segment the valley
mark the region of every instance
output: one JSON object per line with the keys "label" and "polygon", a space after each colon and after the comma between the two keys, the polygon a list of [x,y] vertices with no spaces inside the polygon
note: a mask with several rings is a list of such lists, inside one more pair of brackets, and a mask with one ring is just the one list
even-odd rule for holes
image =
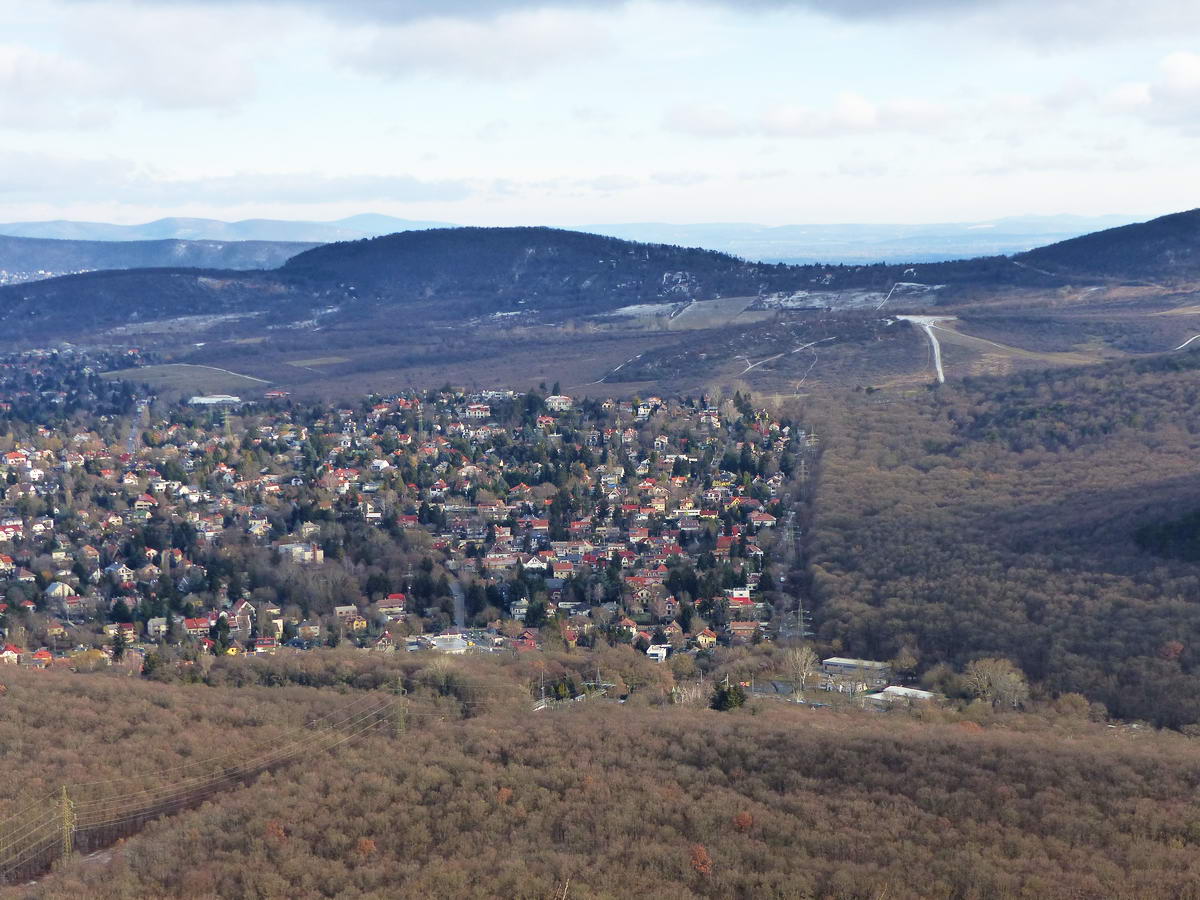
{"label": "valley", "polygon": [[[1200,838],[1191,760],[1200,726],[1197,653],[1200,491],[1194,478],[1200,302],[1194,278],[1063,277],[1050,256],[923,267],[786,267],[537,229],[463,230],[323,247],[271,271],[125,269],[0,289],[0,317],[32,348],[0,359],[0,442],[4,443],[5,678],[0,688],[14,777],[0,792],[0,872],[13,896],[623,895],[631,885],[667,896],[971,896],[1186,895]],[[83,723],[64,749],[42,724],[47,700]],[[203,743],[227,752],[194,758]]]}
{"label": "valley", "polygon": [[0,900],[1200,900],[1200,198],[1200,3],[1195,0],[443,0],[0,0],[0,361]]}
{"label": "valley", "polygon": [[[755,311],[742,300],[695,301],[674,314],[541,322],[526,319],[469,321],[435,320],[429,307],[402,327],[389,317],[375,316],[368,325],[331,316],[317,325],[279,328],[262,317],[164,320],[123,327],[100,335],[97,346],[135,345],[174,365],[210,366],[271,383],[272,388],[318,397],[352,396],[370,390],[440,387],[453,369],[453,382],[479,388],[559,382],[584,395],[627,395],[645,390],[690,393],[741,388],[768,395],[844,386],[905,389],[940,379],[929,339],[935,333],[943,378],[1018,372],[1042,367],[1079,366],[1187,349],[1200,331],[1200,314],[1190,305],[1163,310],[1159,301],[1180,302],[1174,295],[1145,296],[1146,310],[1130,310],[1123,298],[1092,293],[1085,308],[1054,304],[1058,297],[1021,297],[1020,307],[1010,307],[1012,296],[963,304],[909,312],[832,309]],[[147,381],[156,388],[201,391],[206,381],[165,381],[154,375]]]}

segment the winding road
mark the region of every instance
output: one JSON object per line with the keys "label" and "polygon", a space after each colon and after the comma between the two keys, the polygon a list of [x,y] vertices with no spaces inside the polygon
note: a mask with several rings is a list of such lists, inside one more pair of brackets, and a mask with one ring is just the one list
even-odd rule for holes
{"label": "winding road", "polygon": [[934,332],[938,327],[937,323],[944,321],[953,321],[956,317],[950,316],[905,315],[897,315],[897,319],[911,322],[923,328],[930,342],[933,353],[933,360],[938,383],[945,383],[945,378],[942,361],[940,344]]}

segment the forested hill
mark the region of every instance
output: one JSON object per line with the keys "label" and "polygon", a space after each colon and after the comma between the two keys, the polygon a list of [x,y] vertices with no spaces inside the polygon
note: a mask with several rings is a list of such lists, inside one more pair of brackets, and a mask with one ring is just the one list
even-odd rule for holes
{"label": "forested hill", "polygon": [[321,246],[298,255],[279,268],[263,272],[175,268],[93,272],[0,289],[0,321],[17,334],[50,333],[70,334],[82,324],[94,329],[133,321],[191,315],[263,313],[280,321],[304,321],[322,310],[339,309],[342,321],[371,320],[398,307],[419,308],[422,317],[448,321],[505,312],[588,315],[610,311],[628,304],[682,301],[838,284],[854,277],[855,267],[812,269],[751,263],[713,251],[633,243],[618,239],[545,228],[465,228],[401,233],[381,238]]}
{"label": "forested hill", "polygon": [[155,267],[188,267],[234,269],[274,269],[291,257],[318,245],[311,243],[256,241],[169,240],[128,241],[58,240],[0,235],[0,272],[31,275],[40,271],[58,274],[76,273],[84,270],[129,269]]}
{"label": "forested hill", "polygon": [[302,278],[317,284],[352,281],[359,291],[373,292],[382,299],[406,296],[455,299],[478,298],[485,306],[502,307],[518,298],[533,306],[595,313],[629,304],[810,291],[854,289],[886,290],[903,279],[950,285],[1056,285],[1061,282],[1028,268],[1014,266],[1005,256],[921,265],[794,265],[752,262],[718,251],[661,244],[641,243],[582,232],[540,227],[462,228],[413,231],[366,240],[323,245],[290,259],[279,271],[291,284]]}
{"label": "forested hill", "polygon": [[78,336],[81,324],[93,329],[153,318],[220,313],[265,314],[281,323],[310,321],[319,311],[337,310],[343,324],[372,322],[402,306],[430,321],[456,322],[497,313],[538,312],[544,321],[605,313],[629,305],[806,291],[820,304],[820,291],[859,290],[887,291],[899,280],[944,285],[941,300],[968,299],[980,289],[1056,288],[1070,282],[1151,277],[1182,280],[1200,272],[1195,250],[1198,213],[1186,213],[1148,223],[1109,230],[1013,258],[997,257],[923,265],[790,265],[754,263],[715,251],[630,242],[615,238],[548,228],[452,228],[406,232],[372,239],[319,246],[290,258],[276,270],[260,271],[172,268],[89,273],[0,289],[0,323],[15,337],[38,335]]}
{"label": "forested hill", "polygon": [[628,304],[756,294],[763,290],[799,288],[802,274],[789,266],[751,263],[716,251],[639,243],[578,232],[538,227],[521,228],[466,228],[405,232],[372,239],[317,247],[290,260],[278,272],[288,282],[305,281],[317,285],[345,282],[353,285],[360,298],[370,295],[384,302],[407,298],[478,301],[479,312],[510,308],[515,302],[532,307],[596,311]]}
{"label": "forested hill", "polygon": [[263,313],[281,322],[310,320],[319,310],[337,309],[342,323],[365,322],[402,307],[427,319],[454,322],[495,313],[536,311],[546,317],[599,314],[632,304],[677,302],[770,292],[865,286],[886,289],[904,272],[900,267],[804,267],[752,263],[713,251],[629,242],[614,238],[546,228],[465,228],[407,232],[374,239],[320,246],[294,257],[278,269],[257,272],[177,268],[102,271],[0,288],[0,321],[13,335],[74,334],[84,325],[91,330],[136,321],[191,315]]}
{"label": "forested hill", "polygon": [[1200,208],[1156,218],[1150,221],[1106,230],[1042,247],[1016,256],[1017,261],[1055,274],[1100,276],[1123,279],[1141,279],[1175,281],[1200,277]]}
{"label": "forested hill", "polygon": [[991,655],[1008,657],[1050,692],[1079,691],[1117,716],[1176,728],[1200,721],[1200,572],[1196,539],[1200,493],[1194,463],[1200,442],[1194,411],[1200,403],[1200,354],[1195,351],[1093,366],[950,382],[910,403],[880,402],[867,396],[843,396],[829,410],[816,514],[809,530],[815,617],[821,638],[843,640],[846,655],[886,659],[907,651],[931,678],[936,665]]}

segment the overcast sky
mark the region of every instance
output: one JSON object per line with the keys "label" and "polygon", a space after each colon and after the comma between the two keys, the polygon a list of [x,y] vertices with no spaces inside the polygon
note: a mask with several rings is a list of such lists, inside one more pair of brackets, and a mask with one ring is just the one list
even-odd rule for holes
{"label": "overcast sky", "polygon": [[1154,215],[1200,205],[1200,3],[1195,0],[587,0],[260,0],[35,0],[0,1],[0,221],[76,218],[132,223],[162,216],[333,218],[365,211],[474,224],[576,224],[633,221],[802,223],[971,221],[1025,213]]}

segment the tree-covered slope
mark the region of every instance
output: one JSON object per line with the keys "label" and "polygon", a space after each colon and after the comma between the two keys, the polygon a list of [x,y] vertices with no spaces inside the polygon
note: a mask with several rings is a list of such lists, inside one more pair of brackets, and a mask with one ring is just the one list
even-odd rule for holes
{"label": "tree-covered slope", "polygon": [[323,246],[295,257],[282,267],[280,277],[318,283],[351,282],[361,297],[372,296],[384,302],[436,298],[476,302],[482,312],[517,305],[594,312],[626,304],[756,294],[763,290],[797,282],[796,274],[787,267],[754,264],[713,251],[636,243],[577,232],[543,228],[464,228],[401,233],[368,240]]}
{"label": "tree-covered slope", "polygon": [[1016,256],[1016,261],[1057,274],[1068,275],[1102,276],[1121,279],[1166,280],[1194,279],[1200,276],[1200,208],[1156,218],[1150,221],[1106,230],[1042,247]]}
{"label": "tree-covered slope", "polygon": [[1080,691],[1118,715],[1178,727],[1200,722],[1200,568],[1186,560],[1175,562],[1147,552],[1161,528],[1200,507],[1195,461],[1200,445],[1197,378],[1200,357],[1193,353],[1094,367],[949,383],[911,402],[880,401],[861,395],[843,397],[828,409],[821,477],[808,547],[815,609],[822,637],[841,640],[846,654],[888,659],[905,652],[927,673],[943,662],[959,667],[979,656],[1010,656],[1035,681],[1053,691]]}
{"label": "tree-covered slope", "polygon": [[371,736],[323,764],[295,768],[153,828],[115,851],[111,864],[75,863],[28,890],[28,897],[572,897],[753,898],[1195,897],[1200,815],[1193,798],[1197,783],[1193,746],[1181,736],[1135,736],[1097,726],[1051,727],[1032,721],[1019,730],[916,722],[899,715],[829,714],[762,701],[757,715],[674,707],[636,708],[598,702],[519,716],[489,716],[421,728],[398,737]]}

